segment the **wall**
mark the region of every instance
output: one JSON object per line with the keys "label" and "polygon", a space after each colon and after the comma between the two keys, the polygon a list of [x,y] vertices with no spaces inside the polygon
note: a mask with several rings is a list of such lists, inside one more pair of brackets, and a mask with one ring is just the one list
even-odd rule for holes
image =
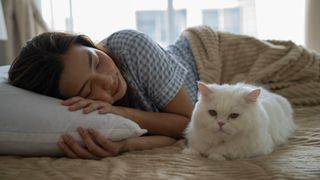
{"label": "wall", "polygon": [[317,51],[320,52],[320,10],[319,12],[320,6],[320,1],[318,0],[307,0],[306,10],[306,31],[305,35],[306,41],[306,47]]}
{"label": "wall", "polygon": [[257,33],[258,31],[257,37],[260,39],[290,40],[300,45],[304,45],[305,40],[304,39],[305,30],[304,26],[305,20],[305,0],[256,0],[256,11]]}

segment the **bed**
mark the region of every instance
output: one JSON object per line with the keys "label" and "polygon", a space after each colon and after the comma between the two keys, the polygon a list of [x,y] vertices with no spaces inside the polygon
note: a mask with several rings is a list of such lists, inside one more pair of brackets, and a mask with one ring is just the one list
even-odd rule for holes
{"label": "bed", "polygon": [[[320,103],[319,99],[320,67],[320,55],[295,45],[291,42],[271,41],[261,41],[248,37],[217,32],[205,27],[188,28],[184,33],[190,40],[192,49],[197,61],[201,79],[207,82],[215,82],[220,83],[242,81],[260,83],[275,92],[286,96],[293,105],[295,121],[298,126],[297,130],[289,139],[288,143],[279,147],[271,154],[243,160],[214,161],[205,158],[182,154],[182,150],[185,146],[185,140],[180,140],[171,146],[149,150],[124,153],[118,156],[95,160],[70,159],[63,157],[38,157],[0,156],[0,179],[320,179]],[[239,47],[245,51],[238,51]],[[205,44],[210,42],[210,47]],[[214,64],[211,68],[208,64]],[[233,59],[237,59],[238,64]]]}
{"label": "bed", "polygon": [[0,179],[320,179],[320,155],[319,108],[300,108],[295,111],[301,116],[296,116],[296,122],[300,127],[290,139],[288,144],[278,148],[270,155],[258,157],[246,160],[236,160],[219,162],[200,157],[187,156],[180,152],[185,147],[184,140],[181,140],[172,146],[150,150],[125,153],[116,157],[107,158],[100,160],[88,160],[61,158],[39,157],[34,157],[4,156],[0,157]]}

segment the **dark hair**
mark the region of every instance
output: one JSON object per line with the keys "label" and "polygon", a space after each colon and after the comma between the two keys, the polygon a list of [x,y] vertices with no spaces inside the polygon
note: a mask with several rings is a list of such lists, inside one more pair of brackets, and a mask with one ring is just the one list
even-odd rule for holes
{"label": "dark hair", "polygon": [[[86,36],[60,32],[46,32],[35,37],[27,42],[13,62],[9,70],[9,83],[14,86],[52,97],[63,99],[65,99],[59,91],[59,80],[64,67],[63,58],[65,54],[72,45],[77,44],[102,50],[110,56],[115,62],[121,72],[125,74],[121,65],[114,57],[108,47],[96,45]],[[130,104],[131,95],[127,95],[126,92],[126,96],[122,99],[120,104]],[[132,89],[128,84],[128,92]]]}

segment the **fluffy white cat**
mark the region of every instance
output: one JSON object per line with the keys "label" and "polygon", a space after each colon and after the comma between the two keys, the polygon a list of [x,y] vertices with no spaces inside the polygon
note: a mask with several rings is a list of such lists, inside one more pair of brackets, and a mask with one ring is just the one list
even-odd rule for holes
{"label": "fluffy white cat", "polygon": [[192,116],[191,120],[185,132],[185,136],[187,140],[187,147],[182,152],[186,154],[202,155],[210,159],[219,160],[244,158],[248,158],[254,156],[271,153],[276,146],[286,143],[288,138],[294,131],[296,127],[293,120],[293,111],[291,105],[284,97],[270,92],[265,89],[251,85],[242,83],[231,85],[226,84],[222,85],[212,84],[206,84],[202,82],[198,82],[199,100],[196,104]]}

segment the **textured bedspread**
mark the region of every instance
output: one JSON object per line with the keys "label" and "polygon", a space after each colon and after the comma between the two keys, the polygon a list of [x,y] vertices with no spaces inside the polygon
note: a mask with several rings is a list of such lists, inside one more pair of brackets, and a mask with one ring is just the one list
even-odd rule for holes
{"label": "textured bedspread", "polygon": [[315,108],[302,108],[296,109],[296,113],[300,116],[296,116],[297,122],[300,127],[292,138],[289,139],[289,143],[276,149],[271,155],[262,156],[246,160],[222,161],[213,161],[208,159],[184,155],[181,151],[185,145],[183,140],[179,141],[173,146],[151,150],[126,153],[122,155],[97,161],[93,160],[76,160],[64,158],[26,158],[6,156],[0,158],[0,179],[60,179],[145,179],[247,179],[320,179],[320,133],[319,129],[320,125],[320,107]]}
{"label": "textured bedspread", "polygon": [[[207,82],[231,82],[240,80],[262,84],[274,91],[287,97],[294,105],[296,122],[299,127],[287,144],[277,148],[272,154],[244,160],[222,161],[213,161],[205,158],[182,154],[181,150],[185,147],[184,140],[178,141],[175,145],[167,147],[144,151],[129,152],[116,157],[106,158],[98,161],[61,158],[26,158],[14,156],[0,156],[0,179],[112,179],[320,179],[320,90],[319,86],[320,56],[288,42],[270,41],[266,42],[258,41],[252,38],[217,33],[204,27],[198,27],[184,31],[190,39],[195,56],[196,56],[201,79]],[[205,31],[211,33],[210,37],[200,40],[196,40]],[[205,45],[209,43],[214,44],[212,48],[207,49],[203,52],[199,45]],[[203,60],[210,61],[201,65]],[[232,60],[236,58],[240,61]],[[213,62],[214,66],[210,66]],[[215,40],[209,38],[216,38]]]}

